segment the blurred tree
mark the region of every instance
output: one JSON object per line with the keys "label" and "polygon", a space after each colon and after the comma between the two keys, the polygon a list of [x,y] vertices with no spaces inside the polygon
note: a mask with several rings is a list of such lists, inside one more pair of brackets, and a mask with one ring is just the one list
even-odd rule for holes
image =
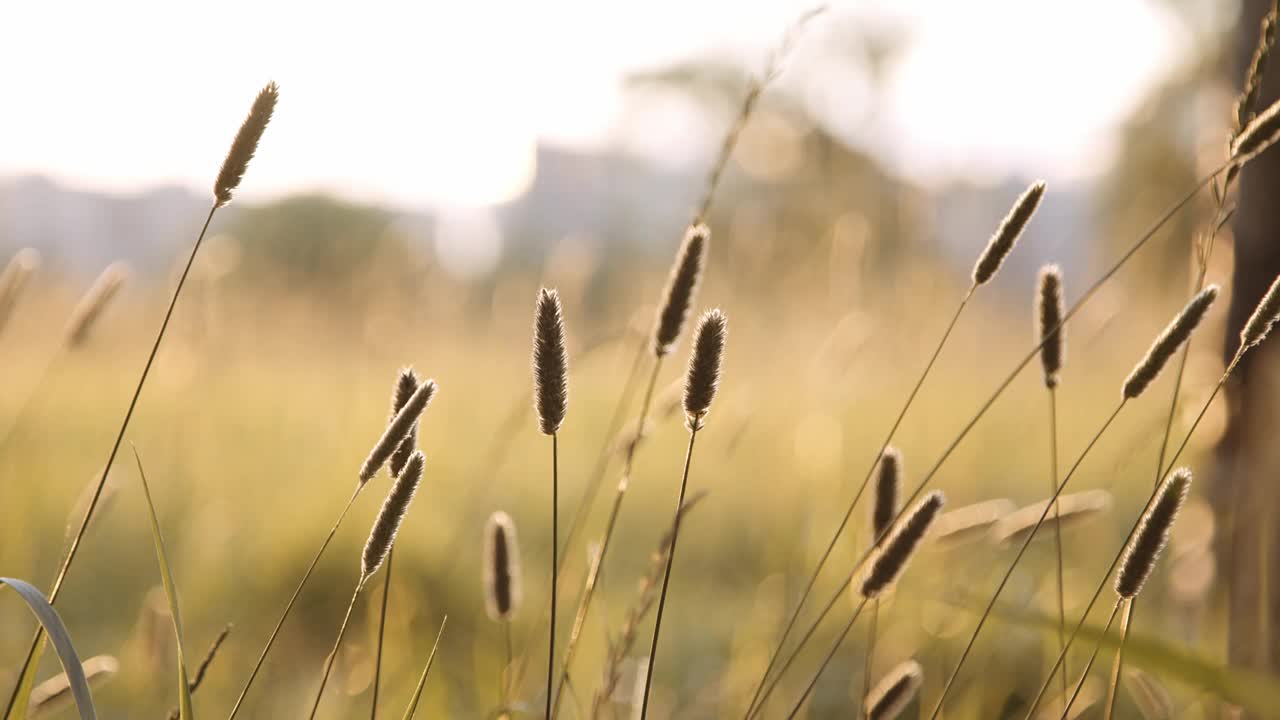
{"label": "blurred tree", "polygon": [[[1214,481],[1214,501],[1229,535],[1219,551],[1227,590],[1229,634],[1228,653],[1230,663],[1274,673],[1280,651],[1280,594],[1274,584],[1280,580],[1280,528],[1275,509],[1280,496],[1274,471],[1280,461],[1280,448],[1273,440],[1274,421],[1280,416],[1280,374],[1277,367],[1277,341],[1273,338],[1246,356],[1227,389],[1228,427],[1217,448],[1217,471]],[[1280,154],[1273,150],[1248,165],[1240,174],[1234,228],[1235,252],[1231,298],[1224,351],[1229,358],[1238,346],[1238,333],[1264,292],[1280,272],[1280,213],[1275,202],[1280,189]],[[1238,24],[1234,76],[1242,79],[1249,65],[1258,39],[1260,22],[1274,0],[1245,0]],[[1275,71],[1274,54],[1271,66],[1264,76],[1256,108],[1263,108],[1280,98],[1280,72]]]}
{"label": "blurred tree", "polygon": [[350,203],[322,195],[311,194],[291,197],[270,204],[245,208],[238,216],[231,233],[248,240],[243,243],[241,270],[248,281],[290,285],[299,288],[323,286],[328,289],[362,283],[364,275],[376,265],[404,262],[408,253],[407,243],[394,232],[393,215],[387,210]]}

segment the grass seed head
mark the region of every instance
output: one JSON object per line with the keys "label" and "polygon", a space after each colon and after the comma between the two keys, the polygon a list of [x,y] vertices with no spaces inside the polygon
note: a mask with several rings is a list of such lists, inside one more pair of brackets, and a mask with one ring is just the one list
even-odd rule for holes
{"label": "grass seed head", "polygon": [[556,290],[543,288],[539,293],[536,308],[533,341],[533,361],[534,403],[540,430],[543,434],[552,435],[557,432],[565,417],[568,398],[567,379],[568,365],[562,307]]}

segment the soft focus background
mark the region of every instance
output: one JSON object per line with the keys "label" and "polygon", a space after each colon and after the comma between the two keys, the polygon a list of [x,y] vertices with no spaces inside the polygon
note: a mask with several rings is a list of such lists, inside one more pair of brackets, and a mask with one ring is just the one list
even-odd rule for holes
{"label": "soft focus background", "polygon": [[[483,616],[480,529],[492,510],[508,510],[521,532],[527,599],[516,620],[517,651],[533,654],[519,697],[540,709],[549,547],[549,442],[535,431],[528,364],[533,300],[540,284],[560,289],[571,339],[571,408],[560,438],[563,529],[590,480],[668,268],[747,87],[806,3],[752,2],[358,4],[227,2],[205,9],[141,0],[106,4],[23,3],[5,9],[0,27],[0,94],[8,100],[0,134],[0,263],[31,247],[40,261],[0,334],[0,574],[50,584],[81,494],[103,464],[229,141],[259,86],[280,82],[281,104],[235,201],[216,216],[127,436],[145,460],[181,590],[188,645],[197,657],[226,622],[235,625],[195,702],[203,715],[226,713],[290,591],[352,489],[359,464],[382,429],[397,368],[411,364],[441,387],[420,428],[427,476],[398,543],[382,694],[388,716],[400,715],[444,613],[450,620],[420,717],[482,717],[496,706],[503,633]],[[740,714],[788,612],[963,291],[974,259],[1016,196],[1037,177],[1050,186],[1039,213],[998,278],[967,311],[897,438],[913,487],[995,385],[1033,345],[1032,292],[1040,264],[1060,262],[1071,302],[1171,203],[1222,160],[1238,79],[1256,38],[1257,17],[1224,0],[1091,0],[1057,3],[868,0],[834,5],[799,32],[739,139],[710,212],[711,261],[697,307],[723,307],[732,327],[723,387],[694,460],[691,488],[711,492],[684,528],[664,628],[654,715],[707,718]],[[117,655],[121,672],[95,692],[105,717],[158,717],[173,704],[173,646],[136,471],[126,447],[108,479],[112,489],[59,604],[83,655]],[[1060,401],[1060,465],[1071,462],[1118,399],[1121,380],[1185,297],[1196,268],[1192,246],[1212,220],[1207,191],[1091,301],[1072,324]],[[1013,550],[984,540],[924,555],[881,615],[877,673],[914,654],[926,667],[926,711]],[[1078,614],[1148,495],[1172,385],[1171,373],[1123,415],[1083,466],[1071,489],[1113,492],[1111,509],[1066,532],[1068,617]],[[618,631],[671,514],[687,432],[669,415],[645,444],[572,680],[575,694],[589,704],[610,637]],[[359,569],[359,550],[388,483],[384,474],[361,499],[326,556],[253,691],[246,717],[294,716],[310,698]],[[1020,377],[938,475],[951,507],[998,497],[1026,505],[1048,495],[1048,400],[1034,365]],[[1222,577],[1215,575],[1215,516],[1201,492],[1146,594],[1136,629],[1215,665],[1228,657]],[[1001,618],[983,634],[947,715],[991,718],[1033,695],[1057,647],[1041,626]],[[322,716],[361,717],[369,704],[380,581],[360,601]],[[1174,436],[1179,440],[1220,373],[1225,297],[1193,344]],[[859,628],[815,690],[808,717],[847,717],[861,686],[864,632]],[[1050,536],[1044,534],[1004,597],[1010,609],[1045,614],[1053,607]],[[83,339],[68,343],[66,325],[78,299],[110,263],[125,263],[128,278]],[[566,629],[619,467],[612,463],[585,535],[572,545],[561,627]],[[6,695],[35,624],[12,597],[0,613],[0,691]],[[1145,667],[1166,685],[1180,717],[1219,717],[1216,693]],[[1221,404],[1212,407],[1184,458],[1198,472],[1227,423]],[[863,511],[818,591],[824,600],[868,540]],[[1230,227],[1211,258],[1209,277],[1231,289]],[[681,378],[688,337],[663,368],[658,391]],[[811,667],[843,623],[828,624],[803,663]],[[807,677],[795,672],[779,696],[797,698]],[[631,676],[611,710],[629,717]],[[1141,716],[1127,689],[1119,716]]]}

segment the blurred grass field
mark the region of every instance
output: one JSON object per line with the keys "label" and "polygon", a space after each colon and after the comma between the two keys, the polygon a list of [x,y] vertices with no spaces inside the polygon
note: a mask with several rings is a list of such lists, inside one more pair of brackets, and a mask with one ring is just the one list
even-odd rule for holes
{"label": "blurred grass field", "polygon": [[[251,226],[236,237],[215,237],[179,307],[128,434],[147,466],[181,596],[189,652],[197,657],[225,623],[235,625],[195,702],[205,715],[228,708],[295,582],[354,486],[359,463],[382,431],[396,370],[409,364],[441,386],[419,429],[428,470],[401,534],[389,614],[382,697],[393,713],[407,701],[443,615],[450,620],[421,711],[428,717],[480,717],[494,708],[502,657],[501,630],[483,616],[480,531],[488,514],[501,508],[514,516],[522,541],[527,601],[515,619],[516,652],[532,654],[520,694],[533,710],[545,667],[545,624],[535,622],[547,596],[549,451],[530,410],[529,337],[538,284],[561,287],[570,339],[570,410],[561,434],[562,529],[576,507],[601,448],[617,441],[605,432],[636,351],[644,341],[665,269],[658,260],[599,279],[580,264],[511,272],[489,286],[454,283],[428,266],[343,280],[360,291],[236,281],[217,261],[229,247],[254,242]],[[673,578],[654,702],[660,716],[721,717],[742,711],[786,616],[964,289],[959,271],[923,261],[907,272],[862,272],[857,288],[824,263],[795,263],[740,283],[741,247],[713,232],[713,258],[697,306],[724,308],[731,326],[723,384],[692,470],[691,489],[711,492],[687,524]],[[100,319],[84,347],[63,351],[63,326],[80,286],[42,274],[0,338],[4,374],[0,562],[6,574],[46,585],[58,564],[75,500],[101,467],[163,306],[161,282],[133,281]],[[175,702],[168,676],[173,650],[136,470],[119,459],[111,475],[112,500],[95,522],[60,607],[83,655],[116,654],[122,670],[95,694],[104,716],[158,716]],[[1014,268],[971,304],[897,437],[911,489],[1006,373],[1031,349],[1033,272]],[[1061,466],[1067,468],[1117,400],[1122,379],[1181,303],[1181,289],[1138,293],[1140,267],[1122,274],[1071,323],[1059,405]],[[952,549],[931,549],[906,575],[881,616],[877,672],[914,654],[927,668],[921,704],[930,705],[977,616],[965,609],[988,597],[1013,550],[982,540]],[[1102,488],[1115,494],[1111,511],[1066,531],[1067,617],[1079,612],[1147,497],[1173,380],[1167,375],[1126,411],[1086,461],[1068,491]],[[679,417],[664,420],[638,452],[636,472],[572,679],[573,694],[589,704],[611,632],[616,633],[672,511],[687,434]],[[1022,506],[1048,497],[1048,405],[1036,363],[1028,367],[944,466],[935,483],[953,508],[999,496]],[[383,474],[360,500],[321,564],[250,697],[248,717],[288,716],[309,698],[359,569],[359,550],[388,482]],[[1029,700],[1056,653],[1056,638],[1044,629],[999,621],[984,635],[948,709],[958,717],[997,717],[1013,695]],[[1162,564],[1135,632],[1191,646],[1209,662],[1221,657],[1220,613],[1212,585],[1179,583],[1193,559],[1202,575],[1213,521],[1202,514],[1178,526],[1188,552]],[[367,712],[380,585],[362,597],[321,716],[352,717]],[[850,705],[862,678],[862,629],[857,630],[810,700],[809,717],[831,717]],[[1043,534],[1004,597],[1010,608],[1053,612],[1051,538]],[[1220,309],[1194,342],[1181,406],[1196,411],[1219,372]],[[562,551],[571,558],[562,607],[573,607],[619,470],[613,462],[584,536]],[[0,668],[17,668],[34,623],[15,608],[0,615]],[[818,588],[825,599],[869,540],[861,509]],[[1210,717],[1218,702],[1197,688],[1169,682],[1184,717]],[[1222,427],[1215,411],[1200,428],[1184,461],[1194,466]],[[658,391],[683,376],[688,339],[663,366]],[[843,623],[826,625],[801,662],[812,665]],[[1068,301],[1095,278],[1093,270],[1066,274]],[[797,697],[808,677],[796,672],[779,693]],[[1081,645],[1070,658],[1078,670],[1088,649]],[[1178,441],[1191,418],[1179,417],[1173,436]],[[46,656],[42,678],[57,671]]]}

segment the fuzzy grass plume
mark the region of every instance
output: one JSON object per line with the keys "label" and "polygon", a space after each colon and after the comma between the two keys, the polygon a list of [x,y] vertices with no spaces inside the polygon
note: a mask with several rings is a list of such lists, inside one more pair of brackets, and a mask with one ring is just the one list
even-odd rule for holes
{"label": "fuzzy grass plume", "polygon": [[1043,196],[1046,187],[1044,181],[1037,181],[1030,186],[1018,199],[991,239],[975,265],[973,272],[973,286],[977,287],[986,283],[996,274],[1004,260],[1012,250],[1017,240],[1034,214]]}
{"label": "fuzzy grass plume", "polygon": [[371,480],[402,444],[416,426],[419,417],[433,398],[436,388],[435,380],[428,379],[421,384],[395,416],[388,423],[381,438],[377,441],[364,462],[359,473],[359,482],[361,486]]}
{"label": "fuzzy grass plume", "polygon": [[1240,333],[1241,345],[1238,352],[1242,353],[1248,349],[1259,344],[1265,339],[1280,316],[1280,276],[1277,276],[1247,321]]}
{"label": "fuzzy grass plume", "polygon": [[408,460],[403,471],[397,478],[382,505],[362,552],[361,583],[367,581],[378,569],[386,558],[395,540],[399,528],[420,483],[423,473],[425,460],[421,451],[415,451]]}
{"label": "fuzzy grass plume", "polygon": [[240,183],[249,163],[254,156],[261,138],[271,118],[278,99],[278,85],[274,82],[269,82],[257,95],[250,111],[239,130],[226,157],[216,180],[214,188],[215,208],[223,206],[231,201],[233,193]]}
{"label": "fuzzy grass plume", "polygon": [[702,276],[710,233],[707,225],[697,224],[688,228],[666,286],[655,322],[653,333],[653,351],[657,357],[663,357],[673,351],[688,317]]}
{"label": "fuzzy grass plume", "polygon": [[115,262],[108,266],[99,276],[78,302],[71,314],[67,325],[66,340],[68,347],[74,348],[83,345],[96,321],[106,308],[112,298],[116,296],[128,277],[128,266],[122,262]]}
{"label": "fuzzy grass plume", "polygon": [[881,679],[868,695],[864,704],[865,713],[867,720],[895,720],[912,700],[923,682],[923,670],[916,660],[908,660],[896,666]]}
{"label": "fuzzy grass plume", "polygon": [[873,541],[883,536],[897,515],[900,491],[901,491],[903,462],[901,453],[897,448],[889,447],[882,453],[875,488],[871,522],[872,536]]}
{"label": "fuzzy grass plume", "polygon": [[[404,367],[399,373],[393,393],[392,409],[390,415],[389,424],[394,421],[396,417],[410,401],[419,386],[419,381],[414,370],[409,367]],[[393,478],[399,477],[410,457],[413,453],[417,444],[417,437],[418,421],[416,416],[406,435],[393,453],[389,461],[389,472]]]}
{"label": "fuzzy grass plume", "polygon": [[700,429],[718,389],[723,354],[727,333],[727,318],[720,310],[714,309],[705,313],[700,320],[696,333],[687,371],[683,403],[687,423],[690,429]]}
{"label": "fuzzy grass plume", "polygon": [[508,621],[519,607],[522,599],[522,581],[518,541],[514,522],[507,513],[499,511],[493,513],[487,521],[484,534],[484,552],[483,579],[486,613],[492,621]]}
{"label": "fuzzy grass plume", "polygon": [[1217,285],[1209,285],[1196,295],[1161,333],[1122,385],[1122,394],[1125,399],[1134,399],[1140,396],[1161,371],[1182,344],[1188,340],[1194,330],[1198,326],[1217,297],[1219,290]]}
{"label": "fuzzy grass plume", "polygon": [[568,396],[567,379],[568,364],[562,308],[557,292],[553,289],[542,288],[537,299],[533,341],[533,358],[534,404],[541,433],[548,435],[556,434],[566,414]]}
{"label": "fuzzy grass plume", "polygon": [[1150,574],[1162,550],[1168,542],[1170,529],[1187,496],[1192,480],[1192,474],[1188,468],[1178,468],[1167,478],[1160,490],[1157,499],[1143,517],[1139,530],[1127,547],[1115,585],[1116,592],[1122,599],[1132,599],[1139,593]]}
{"label": "fuzzy grass plume", "polygon": [[1065,330],[1062,326],[1064,311],[1061,271],[1057,265],[1047,265],[1040,270],[1038,285],[1037,301],[1038,337],[1041,343],[1040,356],[1044,372],[1045,385],[1050,388],[1057,387],[1061,370],[1065,360]]}
{"label": "fuzzy grass plume", "polygon": [[921,540],[925,535],[945,503],[945,496],[939,491],[932,491],[923,498],[904,516],[896,530],[886,539],[872,559],[859,591],[865,598],[872,599],[877,597],[900,576]]}

